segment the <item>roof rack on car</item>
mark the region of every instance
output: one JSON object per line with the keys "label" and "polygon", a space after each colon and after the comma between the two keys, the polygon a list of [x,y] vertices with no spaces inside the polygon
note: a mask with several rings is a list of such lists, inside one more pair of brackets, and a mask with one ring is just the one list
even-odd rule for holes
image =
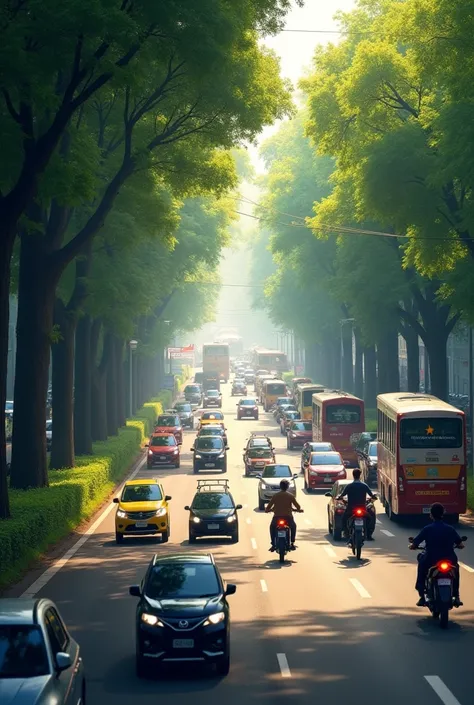
{"label": "roof rack on car", "polygon": [[217,479],[215,480],[197,480],[197,491],[215,491],[219,490],[229,491],[229,479]]}

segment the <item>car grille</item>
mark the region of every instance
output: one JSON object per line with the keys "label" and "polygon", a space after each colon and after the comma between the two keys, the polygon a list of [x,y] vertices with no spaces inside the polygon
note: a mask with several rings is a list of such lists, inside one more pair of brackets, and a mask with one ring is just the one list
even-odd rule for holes
{"label": "car grille", "polygon": [[127,514],[127,518],[131,520],[146,520],[151,518],[155,516],[156,515],[156,511],[150,511],[146,512],[128,512]]}

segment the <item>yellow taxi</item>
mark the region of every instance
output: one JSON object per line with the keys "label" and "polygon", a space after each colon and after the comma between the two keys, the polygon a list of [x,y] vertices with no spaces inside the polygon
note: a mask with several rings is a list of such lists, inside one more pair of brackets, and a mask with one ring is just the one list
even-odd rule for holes
{"label": "yellow taxi", "polygon": [[162,544],[168,541],[170,533],[169,501],[171,497],[165,494],[162,486],[157,479],[136,479],[127,481],[122,490],[120,498],[114,498],[113,502],[118,505],[115,517],[115,534],[117,543],[122,543],[125,536],[160,535]]}
{"label": "yellow taxi", "polygon": [[224,413],[218,411],[204,411],[201,416],[198,427],[200,429],[207,425],[219,425],[225,429]]}

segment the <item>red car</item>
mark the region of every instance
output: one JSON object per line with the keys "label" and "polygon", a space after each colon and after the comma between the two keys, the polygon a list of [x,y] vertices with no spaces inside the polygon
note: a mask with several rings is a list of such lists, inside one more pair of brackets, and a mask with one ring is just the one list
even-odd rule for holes
{"label": "red car", "polygon": [[155,424],[154,433],[174,434],[178,444],[183,444],[183,430],[179,416],[174,414],[162,414],[159,415]]}
{"label": "red car", "polygon": [[347,472],[340,452],[332,451],[334,452],[320,452],[312,453],[311,457],[304,465],[304,487],[309,492],[316,489],[320,489],[330,487],[337,481],[347,478]]}
{"label": "red car", "polygon": [[150,442],[145,446],[148,448],[147,457],[147,468],[151,468],[158,465],[173,465],[177,468],[180,468],[180,450],[175,435],[171,433],[155,433],[150,438]]}
{"label": "red car", "polygon": [[240,420],[244,418],[252,418],[258,420],[259,416],[259,412],[256,399],[241,399],[237,405],[237,419]]}
{"label": "red car", "polygon": [[303,420],[294,420],[291,424],[288,430],[287,437],[287,449],[292,450],[298,447],[302,447],[307,442],[312,440],[312,422]]}

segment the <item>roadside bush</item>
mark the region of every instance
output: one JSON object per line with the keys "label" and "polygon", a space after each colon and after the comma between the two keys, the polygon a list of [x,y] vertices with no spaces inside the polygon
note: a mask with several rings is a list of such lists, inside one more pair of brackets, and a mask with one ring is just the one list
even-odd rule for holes
{"label": "roadside bush", "polygon": [[161,398],[165,391],[156,399],[144,405],[119,433],[105,441],[95,443],[93,447],[94,455],[77,457],[75,468],[49,472],[50,487],[25,491],[10,490],[12,519],[0,521],[0,589],[18,578],[31,562],[49,547],[67,534],[92,515],[124,476],[137,456],[144,441],[152,431],[157,416],[163,409]]}
{"label": "roadside bush", "polygon": [[[468,508],[473,511],[474,511],[474,479],[471,474],[468,478],[468,485],[467,500]],[[472,473],[472,469],[468,469],[471,471]]]}

